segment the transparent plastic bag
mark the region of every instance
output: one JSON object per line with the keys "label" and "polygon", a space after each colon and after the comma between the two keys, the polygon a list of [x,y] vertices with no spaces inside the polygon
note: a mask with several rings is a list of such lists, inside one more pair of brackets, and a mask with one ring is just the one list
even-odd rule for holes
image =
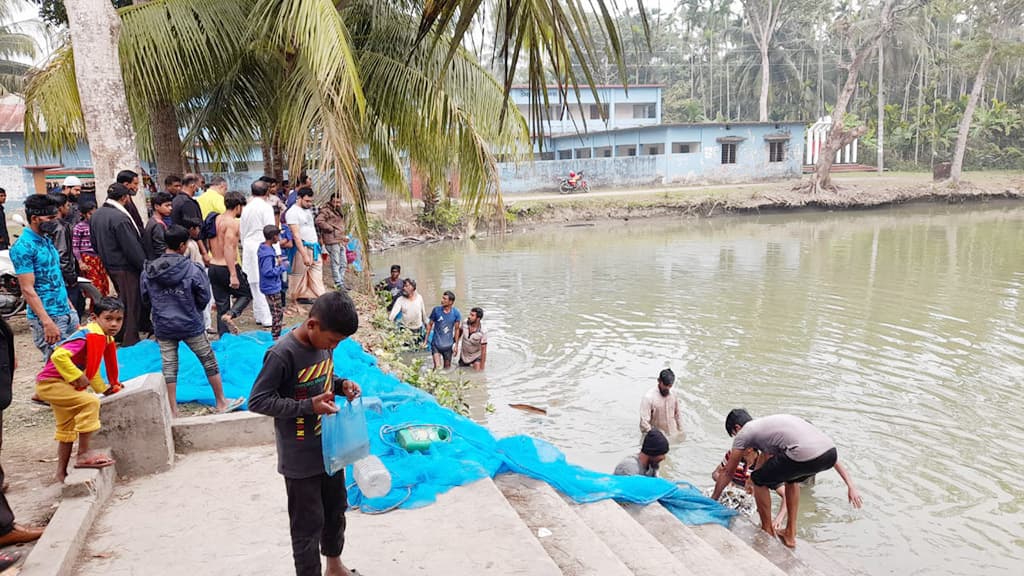
{"label": "transparent plastic bag", "polygon": [[340,409],[338,413],[321,416],[321,436],[324,466],[328,475],[333,476],[340,470],[369,454],[369,444],[368,429],[361,397],[350,403],[343,397],[335,397]]}

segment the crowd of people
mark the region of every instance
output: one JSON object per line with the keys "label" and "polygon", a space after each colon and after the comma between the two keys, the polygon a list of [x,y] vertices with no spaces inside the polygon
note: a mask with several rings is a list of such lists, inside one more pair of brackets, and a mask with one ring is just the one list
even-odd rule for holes
{"label": "crowd of people", "polygon": [[[788,548],[796,547],[797,510],[799,503],[801,486],[812,485],[816,474],[835,468],[847,487],[849,502],[856,508],[862,507],[862,499],[849,474],[839,461],[835,444],[826,434],[803,418],[787,414],[770,415],[755,419],[745,409],[737,408],[730,411],[725,420],[726,433],[734,440],[723,461],[711,472],[715,485],[709,496],[737,508],[755,511],[765,532],[777,536]],[[658,375],[656,385],[642,397],[640,412],[641,447],[639,452],[625,457],[614,469],[615,475],[631,475],[656,476],[670,449],[670,441],[682,442],[685,438],[682,423],[680,402],[672,390],[676,377],[671,369],[664,369]],[[772,490],[780,496],[779,512],[773,517]]]}

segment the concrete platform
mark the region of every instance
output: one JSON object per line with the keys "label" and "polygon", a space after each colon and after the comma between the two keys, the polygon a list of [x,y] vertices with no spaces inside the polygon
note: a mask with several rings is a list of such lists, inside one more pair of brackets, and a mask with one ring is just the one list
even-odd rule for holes
{"label": "concrete platform", "polygon": [[[184,455],[168,473],[119,484],[87,539],[87,548],[74,573],[83,576],[160,576],[245,574],[249,576],[279,576],[293,573],[284,482],[276,472],[276,457],[273,445]],[[556,576],[562,573],[490,479],[455,489],[441,496],[436,504],[416,510],[401,510],[374,516],[353,512],[349,514],[344,562],[364,574],[396,576],[462,574]]]}

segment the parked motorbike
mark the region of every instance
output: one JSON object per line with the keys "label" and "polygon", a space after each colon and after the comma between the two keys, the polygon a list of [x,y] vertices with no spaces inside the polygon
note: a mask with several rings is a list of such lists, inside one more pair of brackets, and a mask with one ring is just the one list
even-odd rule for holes
{"label": "parked motorbike", "polygon": [[[9,318],[24,312],[27,306],[17,278],[9,250],[0,250],[0,317]],[[83,297],[87,299],[86,309],[90,309],[92,304],[102,297],[99,291],[88,278],[78,276],[78,284],[81,289]],[[25,221],[20,215],[16,214],[11,217],[18,224],[25,226]]]}
{"label": "parked motorbike", "polygon": [[585,193],[590,191],[589,185],[585,179],[583,171],[576,173],[577,178],[574,184],[568,177],[560,179],[559,190],[561,194],[567,194],[575,192],[581,192]]}
{"label": "parked motorbike", "polygon": [[17,277],[14,273],[14,267],[10,257],[9,250],[2,250],[0,253],[0,315],[4,318],[8,318],[24,311],[26,304],[21,292]]}

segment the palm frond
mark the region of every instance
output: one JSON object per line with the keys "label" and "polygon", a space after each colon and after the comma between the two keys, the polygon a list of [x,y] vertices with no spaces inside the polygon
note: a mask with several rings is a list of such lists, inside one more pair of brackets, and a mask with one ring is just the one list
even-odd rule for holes
{"label": "palm frond", "polygon": [[25,135],[27,148],[36,155],[46,153],[56,156],[64,150],[74,149],[80,140],[85,138],[85,126],[75,74],[73,53],[70,44],[66,43],[58,48],[45,66],[29,75],[25,91],[26,112],[25,117]]}

